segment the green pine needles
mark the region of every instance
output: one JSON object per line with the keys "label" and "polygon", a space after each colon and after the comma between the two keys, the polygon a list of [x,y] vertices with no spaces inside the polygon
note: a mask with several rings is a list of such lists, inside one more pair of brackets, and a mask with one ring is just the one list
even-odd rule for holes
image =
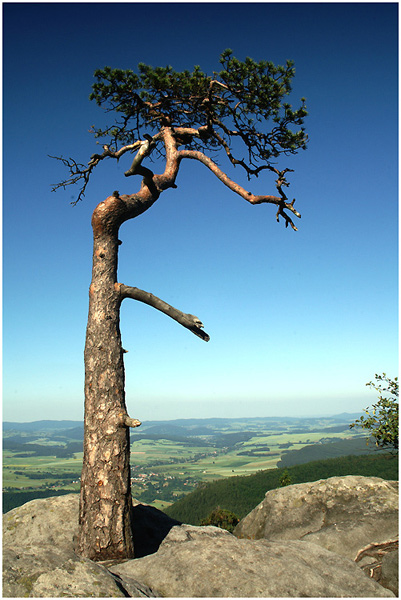
{"label": "green pine needles", "polygon": [[[285,66],[277,66],[268,61],[257,62],[248,57],[243,62],[234,57],[231,50],[225,50],[219,59],[223,69],[209,77],[196,65],[193,71],[177,72],[170,66],[156,68],[139,62],[138,72],[107,67],[95,71],[95,80],[90,98],[109,112],[115,112],[121,117],[113,124],[104,128],[91,128],[96,138],[108,138],[109,144],[117,148],[121,144],[130,144],[143,137],[144,132],[157,132],[162,126],[204,128],[203,137],[188,136],[182,142],[187,148],[224,149],[230,157],[231,139],[238,139],[247,147],[249,162],[248,173],[258,169],[260,160],[264,162],[283,154],[294,154],[300,149],[306,149],[307,135],[303,127],[304,118],[307,114],[304,97],[299,108],[295,109],[283,100],[291,93],[291,82],[295,74],[293,62],[288,60]],[[268,121],[271,125],[269,132],[264,128]],[[298,130],[292,131],[294,125]]]}

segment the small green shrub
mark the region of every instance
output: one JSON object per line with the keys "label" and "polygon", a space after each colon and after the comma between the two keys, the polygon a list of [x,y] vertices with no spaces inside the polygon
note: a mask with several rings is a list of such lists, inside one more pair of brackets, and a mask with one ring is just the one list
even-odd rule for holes
{"label": "small green shrub", "polygon": [[226,530],[232,533],[235,527],[238,523],[240,519],[233,513],[228,510],[222,509],[218,506],[207,517],[201,521],[201,525],[212,525]]}
{"label": "small green shrub", "polygon": [[365,385],[369,386],[379,392],[379,401],[373,405],[369,413],[369,408],[365,408],[365,414],[350,425],[350,428],[359,427],[367,430],[374,439],[377,447],[381,449],[390,449],[393,453],[398,453],[399,437],[399,406],[398,402],[399,388],[398,378],[396,377],[392,380],[384,373],[381,375],[375,374],[376,383],[371,381]]}
{"label": "small green shrub", "polygon": [[279,479],[280,485],[282,487],[284,487],[292,484],[292,480],[289,473],[287,469],[285,469]]}

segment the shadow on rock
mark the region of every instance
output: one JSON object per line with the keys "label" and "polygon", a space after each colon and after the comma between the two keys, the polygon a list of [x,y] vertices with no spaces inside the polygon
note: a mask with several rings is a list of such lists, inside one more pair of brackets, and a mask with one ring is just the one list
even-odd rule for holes
{"label": "shadow on rock", "polygon": [[140,558],[155,553],[164,539],[175,525],[181,525],[182,523],[169,517],[161,511],[151,506],[140,504],[133,505],[133,531],[135,554],[135,558]]}

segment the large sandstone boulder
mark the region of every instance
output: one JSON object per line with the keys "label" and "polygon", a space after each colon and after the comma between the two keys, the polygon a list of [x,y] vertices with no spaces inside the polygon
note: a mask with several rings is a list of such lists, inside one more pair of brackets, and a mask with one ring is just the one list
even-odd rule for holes
{"label": "large sandstone boulder", "polygon": [[[25,597],[43,598],[76,597],[127,597],[123,587],[119,584],[119,580],[114,577],[103,567],[89,560],[77,556],[74,552],[44,544],[46,545],[41,546],[33,545],[16,549],[5,547],[3,551],[3,582],[2,597],[20,598]],[[130,594],[136,597],[147,596],[146,587],[141,594],[139,585],[136,594]]]}
{"label": "large sandstone boulder", "polygon": [[380,543],[398,536],[398,482],[390,482],[376,477],[346,476],[287,486],[267,492],[263,501],[236,526],[233,534],[239,538],[254,539],[266,539],[270,541],[301,540],[311,542],[345,557],[355,559],[359,550],[372,543]]}
{"label": "large sandstone boulder", "polygon": [[33,545],[37,546],[48,545],[73,551],[73,538],[77,532],[78,524],[79,494],[69,494],[62,496],[33,500],[21,506],[13,509],[3,516],[3,547],[9,547],[17,549],[22,549]]}
{"label": "large sandstone boulder", "polygon": [[369,578],[353,561],[339,556],[313,543],[296,541],[272,542],[265,540],[254,541],[238,539],[226,531],[213,527],[198,527],[183,525],[173,527],[156,553],[109,567],[111,571],[120,576],[123,581],[130,578],[141,582],[163,597],[394,597],[393,593]]}
{"label": "large sandstone boulder", "polygon": [[3,597],[128,597],[153,597],[151,590],[132,579],[124,584],[103,566],[92,561],[78,556],[73,551],[74,546],[73,539],[77,532],[79,496],[74,493],[65,496],[34,500],[3,515]]}

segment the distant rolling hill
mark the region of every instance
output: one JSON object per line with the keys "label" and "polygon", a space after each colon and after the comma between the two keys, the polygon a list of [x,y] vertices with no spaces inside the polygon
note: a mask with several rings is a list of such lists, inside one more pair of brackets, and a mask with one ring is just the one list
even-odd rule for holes
{"label": "distant rolling hill", "polygon": [[[310,428],[314,423],[319,424],[320,419],[325,419],[331,421],[336,424],[335,427],[342,426],[338,423],[344,423],[346,428],[348,424],[360,416],[360,413],[341,413],[343,414],[321,417],[268,417],[246,418],[209,418],[181,419],[158,421],[145,421],[141,424],[143,429],[155,428],[153,433],[168,429],[170,434],[177,433],[184,434],[197,435],[210,435],[215,430],[219,431],[240,421],[243,423],[249,422],[253,422],[268,426],[274,429],[276,424],[278,428],[282,428],[284,423],[292,427],[297,424]],[[40,420],[31,422],[15,422],[3,421],[3,431],[39,431],[68,429],[79,427],[83,427],[83,421],[61,420]]]}
{"label": "distant rolling hill", "polygon": [[[348,430],[349,424],[353,419],[355,415],[345,413],[341,415],[326,417],[286,417],[228,418],[180,419],[165,421],[145,421],[140,428],[130,431],[131,443],[144,439],[157,441],[163,439],[192,446],[206,447],[210,445],[220,448],[227,447],[233,447],[237,444],[248,440],[266,430],[271,431],[286,432],[290,434],[322,432],[329,434]],[[13,442],[24,444],[45,437],[54,442],[83,441],[84,435],[83,421],[63,420],[40,420],[26,423],[4,421],[3,426],[3,439],[7,439],[9,443]],[[303,455],[297,455],[296,461],[303,462],[320,458],[319,449],[313,451],[305,450]],[[323,455],[328,457],[339,454],[335,452]],[[293,457],[292,453],[288,453],[288,457]],[[354,452],[351,450],[342,454]]]}
{"label": "distant rolling hill", "polygon": [[166,434],[170,435],[187,436],[188,434],[188,429],[184,427],[178,425],[166,423],[160,423],[162,424],[152,425],[146,428],[146,434],[154,434],[161,435]]}
{"label": "distant rolling hill", "polygon": [[80,426],[82,425],[82,421],[56,420],[39,420],[41,421],[27,422],[23,423],[17,422],[13,422],[3,421],[3,431],[23,431],[27,432],[32,431],[47,431],[67,429]]}
{"label": "distant rolling hill", "polygon": [[67,430],[63,431],[63,436],[67,438],[81,440],[83,440],[84,434],[84,425],[85,424],[81,423],[76,427],[68,428]]}

